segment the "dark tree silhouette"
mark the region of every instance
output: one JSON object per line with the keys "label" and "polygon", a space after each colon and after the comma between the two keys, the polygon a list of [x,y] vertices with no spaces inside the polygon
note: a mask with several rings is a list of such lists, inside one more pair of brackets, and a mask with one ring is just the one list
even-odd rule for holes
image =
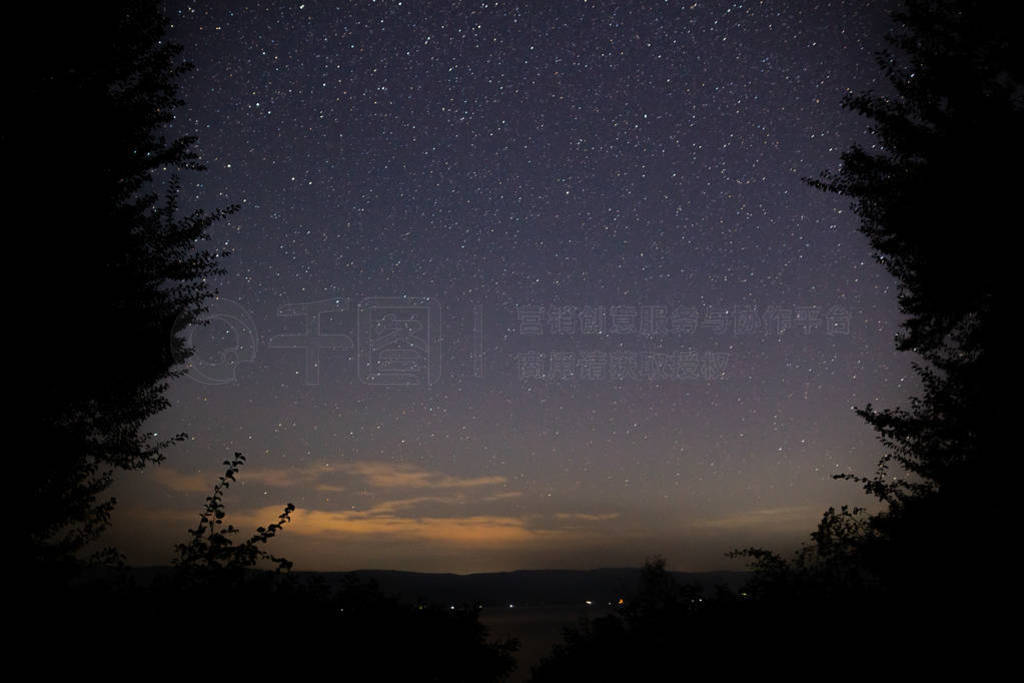
{"label": "dark tree silhouette", "polygon": [[179,79],[190,66],[181,60],[181,47],[167,42],[167,22],[157,2],[81,3],[25,10],[41,14],[24,25],[45,27],[39,47],[15,69],[15,89],[23,97],[3,140],[20,168],[15,190],[21,202],[40,209],[25,237],[27,253],[38,254],[42,264],[30,290],[40,313],[35,320],[30,374],[32,424],[26,432],[39,438],[32,453],[25,455],[24,493],[33,510],[18,526],[24,534],[24,556],[37,567],[52,567],[69,560],[103,531],[115,502],[105,494],[117,470],[138,469],[163,459],[163,450],[184,435],[159,436],[142,432],[146,421],[169,405],[164,391],[190,354],[181,331],[199,320],[214,293],[207,279],[220,272],[217,253],[201,246],[211,225],[238,207],[179,214],[177,172],[203,169],[190,136],[167,138],[179,104]]}
{"label": "dark tree silhouette", "polygon": [[1008,534],[1016,480],[1005,474],[1014,440],[1000,388],[1014,360],[1008,299],[1016,272],[1006,245],[1008,226],[1016,223],[1014,204],[1021,173],[1015,168],[1024,148],[1024,53],[1015,34],[1012,7],[989,3],[908,0],[893,14],[897,27],[887,36],[892,49],[878,56],[890,92],[849,95],[844,106],[867,117],[876,142],[869,148],[855,145],[842,155],[842,168],[809,183],[850,198],[875,254],[899,283],[899,304],[906,317],[896,348],[917,354],[922,393],[905,408],[874,409],[870,404],[858,411],[877,432],[886,451],[874,476],[839,475],[857,482],[887,506],[880,514],[829,510],[808,546],[791,563],[763,550],[747,551],[758,571],[760,595],[819,595],[874,596],[858,604],[915,616],[915,623],[933,628],[961,627],[993,605],[979,597],[978,587],[990,579],[986,549],[1001,546]]}
{"label": "dark tree silhouette", "polygon": [[886,97],[868,93],[847,97],[845,106],[868,117],[877,143],[871,150],[856,145],[842,155],[842,168],[812,184],[851,198],[876,255],[898,282],[900,310],[907,316],[896,345],[902,350],[916,352],[925,361],[918,368],[924,391],[908,410],[860,411],[880,434],[894,461],[914,479],[895,481],[884,475],[872,479],[870,492],[897,504],[903,497],[956,486],[980,467],[992,467],[997,401],[990,391],[1006,370],[1009,317],[996,298],[1008,295],[1013,267],[1003,248],[1008,221],[1015,220],[1013,202],[1021,174],[1013,168],[1024,149],[1024,55],[1014,30],[1014,16],[1008,7],[958,1],[912,1],[894,15],[899,27],[888,36],[895,52],[882,54],[879,61],[894,93]]}
{"label": "dark tree silhouette", "polygon": [[293,565],[289,560],[271,554],[262,547],[288,522],[295,507],[290,503],[286,505],[277,522],[258,528],[252,536],[241,544],[235,544],[231,537],[240,531],[231,524],[224,525],[226,514],[222,497],[246,460],[241,453],[235,453],[234,458],[223,463],[227,468],[208,497],[198,525],[189,531],[189,542],[176,545],[177,555],[174,564],[180,572],[189,575],[190,579],[203,581],[206,576],[221,574],[235,576],[257,567],[260,561],[266,561],[274,565],[277,572],[287,572]]}
{"label": "dark tree silhouette", "polygon": [[1009,294],[1015,274],[1006,228],[1016,224],[1015,193],[1021,174],[1015,167],[1024,150],[1024,51],[1016,37],[1013,7],[989,3],[908,0],[893,16],[897,27],[889,34],[890,51],[878,55],[888,92],[849,95],[844,106],[867,117],[876,142],[868,147],[855,145],[842,155],[842,168],[809,183],[851,199],[875,254],[899,283],[899,304],[906,317],[896,348],[917,354],[922,391],[907,407],[876,410],[869,405],[858,411],[877,432],[886,451],[874,476],[848,476],[886,506],[877,514],[845,507],[826,511],[810,540],[790,559],[757,547],[734,554],[749,558],[756,573],[740,596],[721,594],[694,611],[680,610],[669,580],[656,565],[646,567],[647,583],[629,617],[594,621],[573,632],[535,672],[534,680],[622,680],[689,649],[724,664],[732,653],[790,654],[803,665],[850,666],[877,662],[870,653],[892,647],[895,660],[925,664],[916,654],[943,648],[946,660],[961,657],[977,664],[973,648],[989,638],[1001,606],[991,595],[992,549],[1003,547],[1011,534],[1009,505],[1015,496],[1016,478],[1010,475],[1014,439],[1000,387],[1013,364]]}
{"label": "dark tree silhouette", "polygon": [[[850,97],[845,105],[869,118],[879,146],[874,152],[855,146],[843,155],[843,168],[818,180],[817,186],[851,198],[875,253],[900,283],[899,303],[906,318],[897,348],[918,353],[922,361],[916,366],[924,392],[905,409],[874,410],[870,405],[858,411],[878,432],[887,451],[874,478],[851,477],[888,505],[888,512],[875,517],[871,526],[885,546],[877,573],[903,593],[917,589],[931,595],[953,576],[968,577],[982,558],[972,550],[980,540],[998,538],[1010,492],[1010,477],[999,476],[1010,431],[998,389],[1012,361],[1007,300],[1015,270],[1003,245],[1021,173],[1012,168],[1024,150],[1024,53],[1015,34],[1013,11],[1001,5],[961,2],[922,2],[914,0],[894,15],[899,27],[889,36],[894,52],[879,59],[895,95]],[[903,471],[891,472],[891,462]]]}
{"label": "dark tree silhouette", "polygon": [[[333,587],[322,577],[291,574],[291,562],[266,552],[265,545],[282,530],[294,508],[289,503],[276,522],[257,529],[246,541],[235,543],[236,529],[228,522],[224,496],[246,459],[236,453],[206,499],[197,527],[189,530],[189,540],[177,546],[177,558],[148,582],[135,581],[133,572],[102,572],[97,581],[76,583],[55,597],[43,595],[20,623],[32,635],[27,651],[51,657],[56,642],[77,673],[109,671],[111,643],[143,661],[154,661],[188,676],[200,667],[210,675],[267,676],[269,671],[302,669],[336,671],[345,679],[455,682],[476,683],[504,680],[514,668],[515,639],[492,642],[474,607],[411,604],[382,593],[375,584],[362,582],[350,575]],[[292,652],[276,652],[287,644]]]}
{"label": "dark tree silhouette", "polygon": [[806,639],[807,629],[788,617],[787,611],[735,594],[725,587],[719,587],[714,595],[704,596],[701,587],[682,585],[667,571],[664,559],[654,558],[646,561],[635,591],[615,613],[589,620],[583,618],[578,627],[565,629],[563,640],[532,671],[532,682],[655,680],[669,675],[673,678],[703,674],[732,677],[747,673],[764,675],[770,657],[784,655],[787,671],[796,661],[801,665],[819,664],[819,657]]}

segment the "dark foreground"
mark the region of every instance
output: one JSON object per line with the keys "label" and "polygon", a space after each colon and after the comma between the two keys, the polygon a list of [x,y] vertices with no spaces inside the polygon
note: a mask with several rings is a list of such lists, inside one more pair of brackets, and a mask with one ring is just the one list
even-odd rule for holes
{"label": "dark foreground", "polygon": [[479,619],[488,630],[491,637],[500,640],[515,638],[519,643],[519,648],[515,655],[517,668],[508,679],[510,683],[529,681],[531,668],[539,663],[542,658],[550,654],[554,645],[562,640],[564,628],[578,626],[581,619],[592,619],[606,616],[615,612],[615,608],[607,606],[588,606],[584,604],[573,606],[484,607],[480,612]]}

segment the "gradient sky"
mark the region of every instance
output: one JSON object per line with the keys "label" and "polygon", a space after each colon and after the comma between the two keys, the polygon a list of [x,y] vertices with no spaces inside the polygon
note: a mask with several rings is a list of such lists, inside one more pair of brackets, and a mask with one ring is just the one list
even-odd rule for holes
{"label": "gradient sky", "polygon": [[870,143],[863,120],[840,108],[843,93],[878,87],[872,52],[883,46],[887,2],[564,2],[363,2],[215,3],[215,9],[171,2],[172,34],[197,69],[186,77],[173,135],[196,134],[208,172],[184,176],[188,202],[205,208],[239,202],[242,211],[212,228],[213,246],[231,249],[207,327],[189,329],[197,351],[189,374],[169,387],[173,406],[152,421],[152,432],[190,434],[159,467],[119,477],[112,539],[134,564],[167,563],[233,451],[249,458],[226,502],[230,520],[245,530],[274,520],[287,501],[299,508],[271,549],[294,560],[297,569],[380,568],[455,572],[638,565],[657,552],[679,571],[743,567],[724,552],[752,544],[788,551],[804,540],[828,505],[869,503],[855,485],[831,480],[837,472],[871,473],[882,451],[851,405],[896,406],[914,391],[909,358],[893,351],[899,319],[894,282],[874,260],[845,199],[815,191],[800,180],[838,165],[840,152],[856,140]]}

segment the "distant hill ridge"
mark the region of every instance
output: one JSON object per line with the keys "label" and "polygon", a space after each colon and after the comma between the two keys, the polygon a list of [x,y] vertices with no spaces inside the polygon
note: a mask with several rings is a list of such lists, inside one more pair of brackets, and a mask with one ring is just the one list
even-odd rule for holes
{"label": "distant hill ridge", "polygon": [[[627,598],[635,592],[641,572],[640,568],[606,568],[590,570],[522,570],[464,575],[441,573],[424,573],[390,570],[360,570],[348,572],[293,572],[300,576],[319,577],[330,585],[341,585],[348,576],[375,581],[383,592],[396,595],[405,601],[450,604],[480,604],[488,606],[539,606],[585,604],[587,600],[599,605]],[[717,586],[726,586],[736,591],[750,578],[750,572],[714,571],[710,572],[670,572],[682,585],[699,585],[707,595],[712,595]]]}
{"label": "distant hill ridge", "polygon": [[[426,573],[396,570],[364,570],[331,572],[293,571],[292,575],[299,579],[320,580],[332,587],[341,587],[350,576],[364,582],[374,581],[382,592],[396,596],[405,602],[456,605],[507,606],[511,604],[522,607],[536,606],[579,605],[590,601],[596,606],[617,602],[618,598],[628,599],[637,589],[641,568],[604,568],[589,570],[521,570],[463,575],[448,573]],[[717,585],[737,590],[752,576],[750,572],[735,571],[683,572],[672,571],[672,575],[682,585],[700,585],[706,595],[713,595]],[[147,585],[156,577],[171,571],[169,566],[130,567],[130,572],[140,584]]]}

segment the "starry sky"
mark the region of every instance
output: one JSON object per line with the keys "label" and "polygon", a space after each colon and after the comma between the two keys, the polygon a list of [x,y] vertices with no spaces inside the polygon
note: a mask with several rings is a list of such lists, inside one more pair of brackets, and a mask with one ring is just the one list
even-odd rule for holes
{"label": "starry sky", "polygon": [[894,282],[872,256],[846,199],[816,191],[801,180],[838,165],[841,151],[856,141],[871,145],[865,121],[840,107],[844,93],[882,87],[872,53],[883,46],[889,2],[609,2],[563,0],[545,2],[168,3],[173,38],[196,68],[182,80],[183,100],[170,135],[195,134],[207,171],[183,175],[186,206],[211,208],[238,202],[242,210],[211,228],[212,248],[231,250],[205,325],[187,328],[196,354],[167,392],[172,405],[146,427],[159,434],[189,433],[160,466],[119,477],[112,539],[134,564],[166,564],[234,451],[249,459],[225,501],[231,522],[245,530],[273,521],[288,501],[298,509],[271,549],[306,570],[374,568],[454,572],[637,565],[659,553],[678,571],[743,567],[723,553],[754,544],[787,552],[805,539],[828,505],[871,503],[854,485],[831,479],[838,472],[871,473],[881,453],[873,432],[850,407],[904,404],[914,388],[909,359],[893,350],[899,319]]}

